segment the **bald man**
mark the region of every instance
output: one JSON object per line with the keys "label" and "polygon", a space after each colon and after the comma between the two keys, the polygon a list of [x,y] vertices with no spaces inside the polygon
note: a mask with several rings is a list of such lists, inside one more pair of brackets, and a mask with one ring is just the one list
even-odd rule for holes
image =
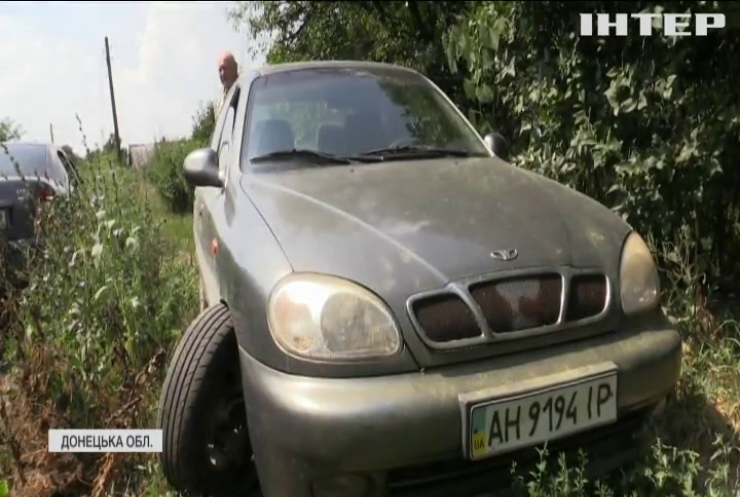
{"label": "bald man", "polygon": [[223,52],[219,59],[219,74],[220,80],[223,86],[223,91],[217,110],[220,111],[225,99],[227,93],[238,77],[238,65],[233,55],[229,52]]}

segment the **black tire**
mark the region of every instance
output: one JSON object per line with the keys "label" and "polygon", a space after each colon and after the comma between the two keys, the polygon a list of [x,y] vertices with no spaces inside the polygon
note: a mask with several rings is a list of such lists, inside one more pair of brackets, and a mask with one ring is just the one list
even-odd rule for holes
{"label": "black tire", "polygon": [[[188,495],[217,496],[244,495],[256,490],[258,485],[246,428],[246,413],[239,374],[238,349],[229,311],[222,302],[208,308],[195,319],[181,338],[169,367],[160,398],[159,424],[163,431],[163,449],[160,458],[165,477],[174,488]],[[236,451],[243,459],[223,457],[216,459],[226,463],[224,468],[216,464],[209,445],[212,435],[211,427],[220,411],[217,407],[227,398],[235,398],[239,403],[232,414],[238,418],[235,422],[243,423],[243,437],[238,437],[242,444]]]}

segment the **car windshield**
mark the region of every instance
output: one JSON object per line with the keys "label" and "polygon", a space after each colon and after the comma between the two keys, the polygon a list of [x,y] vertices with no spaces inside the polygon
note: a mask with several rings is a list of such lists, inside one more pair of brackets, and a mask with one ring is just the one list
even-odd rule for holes
{"label": "car windshield", "polygon": [[293,150],[309,150],[337,156],[358,156],[368,153],[390,157],[398,155],[407,158],[415,153],[423,156],[425,151],[444,155],[444,151],[449,150],[456,156],[489,156],[487,150],[475,132],[437,89],[416,73],[395,68],[323,68],[280,72],[260,77],[253,84],[250,97],[249,132],[247,140],[247,158],[252,158]]}

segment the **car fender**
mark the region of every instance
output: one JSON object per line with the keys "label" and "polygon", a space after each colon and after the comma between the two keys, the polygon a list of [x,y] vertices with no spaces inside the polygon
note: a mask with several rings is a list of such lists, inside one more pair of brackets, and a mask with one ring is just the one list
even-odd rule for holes
{"label": "car fender", "polygon": [[221,300],[221,291],[217,276],[208,262],[200,244],[196,243],[195,248],[196,259],[202,284],[205,295],[206,301],[211,305]]}

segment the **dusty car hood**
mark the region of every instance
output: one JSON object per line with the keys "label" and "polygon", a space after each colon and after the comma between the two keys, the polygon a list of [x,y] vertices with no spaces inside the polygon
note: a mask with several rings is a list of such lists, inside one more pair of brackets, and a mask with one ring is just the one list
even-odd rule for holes
{"label": "dusty car hood", "polygon": [[[411,293],[440,287],[450,281],[474,275],[535,266],[567,265],[589,267],[616,264],[621,243],[629,228],[620,219],[598,203],[543,177],[514,167],[494,158],[476,159],[438,159],[349,166],[325,167],[243,175],[241,184],[273,232],[294,270],[335,274],[361,282],[385,297],[403,299]],[[518,258],[504,262],[491,257],[491,251],[517,249]]]}

